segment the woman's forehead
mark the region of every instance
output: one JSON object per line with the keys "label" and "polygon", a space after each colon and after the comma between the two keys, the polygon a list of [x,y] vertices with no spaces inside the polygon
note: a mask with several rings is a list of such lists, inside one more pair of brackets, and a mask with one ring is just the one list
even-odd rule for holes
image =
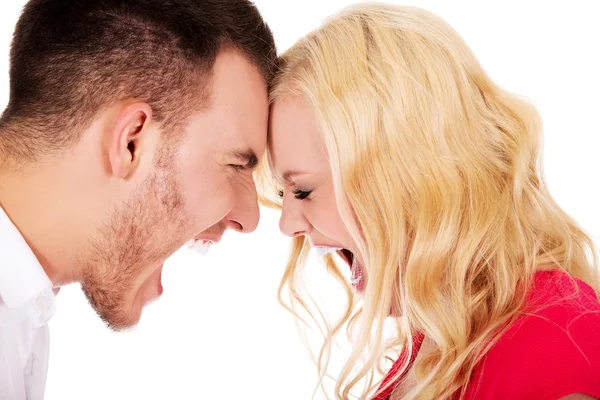
{"label": "woman's forehead", "polygon": [[268,147],[271,164],[277,176],[283,180],[285,175],[293,172],[297,174],[318,170],[328,163],[326,149],[315,119],[314,114],[306,102],[298,98],[288,98],[276,101],[273,105],[271,112],[270,130]]}

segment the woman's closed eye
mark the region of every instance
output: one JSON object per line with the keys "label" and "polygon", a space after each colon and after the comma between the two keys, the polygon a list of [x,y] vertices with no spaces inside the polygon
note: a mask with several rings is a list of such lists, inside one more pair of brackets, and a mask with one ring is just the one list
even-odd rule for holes
{"label": "woman's closed eye", "polygon": [[[307,190],[295,189],[291,192],[293,193],[295,198],[299,200],[303,200],[308,198],[312,192],[312,190]],[[284,191],[279,189],[278,194],[280,198],[284,198]]]}
{"label": "woman's closed eye", "polygon": [[296,188],[293,192],[294,195],[296,199],[301,200],[303,200],[309,197],[312,192],[313,191],[308,191],[297,189]]}

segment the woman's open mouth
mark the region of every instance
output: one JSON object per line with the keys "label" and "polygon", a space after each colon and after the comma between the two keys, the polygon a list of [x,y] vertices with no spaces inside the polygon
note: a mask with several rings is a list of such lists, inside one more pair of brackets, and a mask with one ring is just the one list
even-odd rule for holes
{"label": "woman's open mouth", "polygon": [[343,248],[327,246],[313,246],[318,256],[323,257],[331,253],[335,253],[349,266],[351,273],[350,282],[355,292],[360,293],[364,292],[366,286],[366,282],[363,264],[354,255],[350,250]]}
{"label": "woman's open mouth", "polygon": [[364,292],[366,284],[364,277],[364,269],[362,264],[354,255],[350,250],[346,249],[342,249],[337,251],[338,256],[339,256],[347,263],[350,268],[351,273],[351,277],[350,282],[355,291],[360,293]]}

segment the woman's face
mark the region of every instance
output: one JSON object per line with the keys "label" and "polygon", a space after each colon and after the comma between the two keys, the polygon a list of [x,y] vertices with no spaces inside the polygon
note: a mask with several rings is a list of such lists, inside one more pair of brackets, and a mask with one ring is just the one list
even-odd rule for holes
{"label": "woman's face", "polygon": [[319,132],[314,114],[307,103],[295,96],[286,96],[274,102],[270,116],[270,134],[268,146],[273,170],[281,189],[280,194],[283,200],[283,205],[280,226],[282,233],[291,237],[305,235],[320,256],[334,251],[351,267],[352,285],[355,291],[364,292],[366,280],[363,262],[360,258],[357,247],[342,219],[336,203],[331,169],[325,144]]}

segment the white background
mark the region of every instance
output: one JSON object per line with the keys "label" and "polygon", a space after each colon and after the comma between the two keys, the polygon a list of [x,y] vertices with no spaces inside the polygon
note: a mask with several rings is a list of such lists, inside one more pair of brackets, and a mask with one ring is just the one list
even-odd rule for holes
{"label": "white background", "polygon": [[[298,338],[292,319],[276,302],[276,292],[285,261],[289,242],[277,230],[277,213],[264,209],[257,233],[245,236],[228,233],[223,243],[204,258],[182,250],[167,262],[163,277],[165,292],[161,300],[146,309],[140,325],[132,332],[118,334],[108,331],[92,311],[77,286],[64,287],[58,297],[58,313],[51,322],[51,355],[46,399],[268,399],[305,400],[312,396],[315,372]],[[596,1],[440,1],[403,1],[432,10],[446,19],[464,36],[492,78],[505,88],[531,98],[539,108],[545,123],[545,168],[550,189],[560,204],[597,238],[600,234],[600,131],[598,120],[600,113],[600,38],[599,7]],[[284,50],[323,19],[351,2],[339,0],[258,0],[257,5],[272,28],[280,50]],[[8,94],[8,48],[14,25],[25,0],[7,0],[0,3],[0,106],[4,108]]]}

